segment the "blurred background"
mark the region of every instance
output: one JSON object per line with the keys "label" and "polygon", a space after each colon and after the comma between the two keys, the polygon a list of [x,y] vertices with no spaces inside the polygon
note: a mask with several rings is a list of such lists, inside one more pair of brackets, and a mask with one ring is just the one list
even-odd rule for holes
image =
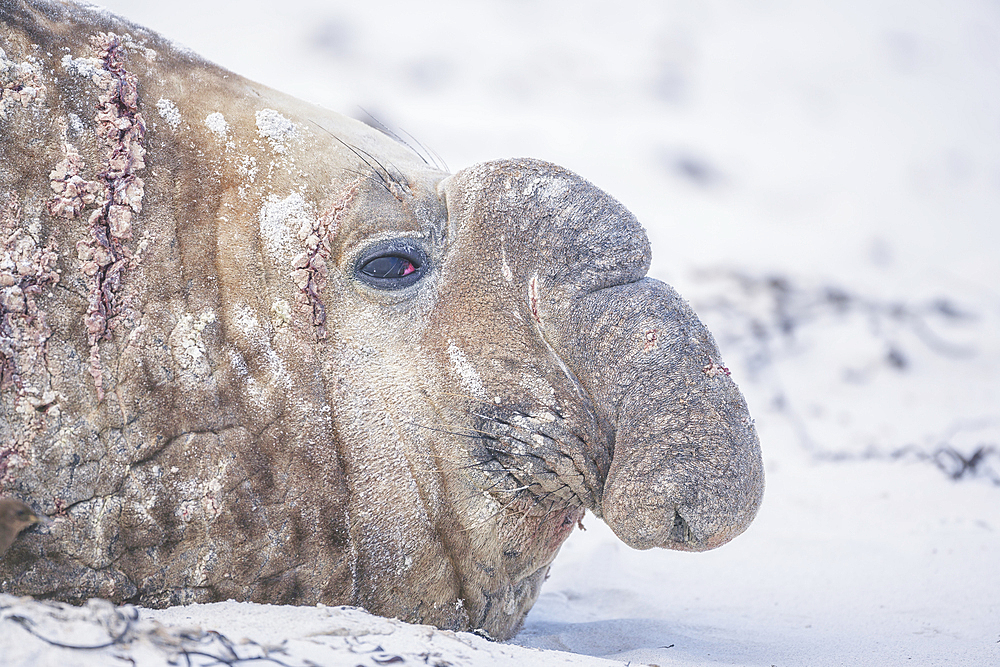
{"label": "blurred background", "polygon": [[[710,327],[749,403],[761,436],[769,486],[761,516],[745,537],[691,566],[682,554],[620,554],[605,542],[568,542],[520,641],[599,654],[615,652],[567,638],[566,619],[664,618],[673,633],[693,618],[671,610],[695,599],[705,625],[688,631],[691,649],[727,654],[717,639],[731,629],[733,661],[755,661],[747,646],[836,646],[863,656],[887,635],[960,638],[981,653],[941,652],[969,665],[996,653],[999,636],[986,638],[1000,610],[1000,285],[1000,5],[994,0],[815,0],[595,2],[590,0],[346,1],[102,0],[105,6],[248,78],[345,114],[378,121],[438,154],[452,172],[484,160],[521,155],[546,159],[576,171],[622,201],[645,225],[653,245],[652,275],[676,286]],[[671,608],[622,579],[616,593],[580,593],[578,580],[627,561],[628,567],[665,572],[656,596],[670,586]],[[650,628],[605,625],[625,659],[649,659]],[[761,600],[777,596],[791,613],[755,626]],[[803,630],[812,614],[829,620],[829,634]],[[803,533],[816,538],[808,549],[800,546]],[[761,579],[734,598],[734,588]],[[779,581],[795,589],[783,598]],[[749,577],[740,562],[759,570]]]}
{"label": "blurred background", "polygon": [[620,199],[645,225],[655,249],[651,274],[678,287],[714,331],[758,418],[777,412],[783,419],[762,424],[823,455],[914,455],[933,460],[952,474],[981,476],[1000,484],[1000,82],[1000,5],[991,0],[939,2],[837,0],[737,2],[732,0],[599,2],[584,0],[484,0],[460,3],[386,0],[377,3],[310,0],[224,2],[213,0],[105,0],[102,4],[251,79],[348,115],[378,121],[438,154],[453,172],[485,159],[534,156],[571,168]]}

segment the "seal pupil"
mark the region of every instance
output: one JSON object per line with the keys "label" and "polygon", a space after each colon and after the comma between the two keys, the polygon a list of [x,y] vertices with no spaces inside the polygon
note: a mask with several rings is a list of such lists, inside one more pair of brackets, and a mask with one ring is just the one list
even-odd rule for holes
{"label": "seal pupil", "polygon": [[387,279],[400,278],[408,275],[416,271],[418,267],[414,266],[413,262],[407,258],[396,256],[383,256],[371,260],[365,263],[360,269],[363,274],[374,278]]}

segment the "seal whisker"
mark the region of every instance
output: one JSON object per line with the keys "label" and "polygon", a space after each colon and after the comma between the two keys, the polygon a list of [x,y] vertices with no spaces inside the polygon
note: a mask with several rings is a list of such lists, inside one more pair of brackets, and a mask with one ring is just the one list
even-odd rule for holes
{"label": "seal whisker", "polygon": [[[376,125],[378,129],[399,143],[407,148],[423,161],[426,165],[441,169],[440,165],[436,161],[432,164],[428,159],[430,152],[418,141],[410,133],[406,133],[424,152],[422,153],[398,134],[372,113],[363,107],[357,107]],[[405,130],[400,129],[400,131],[405,132]],[[448,169],[442,169],[444,172]]]}
{"label": "seal whisker", "polygon": [[400,127],[400,131],[406,134],[431,157],[434,163],[433,166],[442,171],[446,172],[450,171],[445,161],[437,152],[425,145],[410,133]]}
{"label": "seal whisker", "polygon": [[[410,422],[413,426],[480,442],[483,449],[490,454],[490,458],[469,464],[452,468],[453,471],[478,469],[488,475],[502,474],[501,479],[512,478],[516,483],[518,488],[526,491],[536,486],[547,493],[568,492],[580,506],[586,506],[587,502],[569,485],[564,482],[555,489],[549,488],[548,483],[537,479],[538,475],[577,479],[586,487],[587,475],[574,464],[571,470],[556,470],[546,457],[537,450],[538,445],[520,434],[533,432],[522,427],[510,424],[499,418],[478,414],[487,423],[497,423],[508,427],[503,434],[491,433],[481,429],[457,430],[452,427],[441,428]],[[518,443],[526,451],[516,451],[503,443]],[[537,433],[557,444],[557,440],[546,434]],[[489,468],[490,463],[495,463],[498,469]],[[499,457],[509,457],[507,463]],[[521,464],[513,463],[516,461],[526,462]]]}
{"label": "seal whisker", "polygon": [[495,519],[499,516],[519,500],[520,500],[522,496],[517,496],[509,502],[503,505],[487,518],[464,529],[467,532],[478,528],[486,524]]}
{"label": "seal whisker", "polygon": [[[510,466],[505,464],[495,456],[491,456],[491,458],[451,468],[423,469],[414,469],[428,472],[457,471],[475,469],[477,468],[488,474],[504,473],[488,486],[482,486],[476,485],[476,492],[515,493],[520,497],[524,491],[528,491],[538,483],[532,481],[527,483],[520,480],[512,472]],[[480,438],[487,440],[494,440],[489,434],[483,433],[475,435],[412,423],[412,425],[434,431],[463,437]],[[511,456],[529,456],[542,462],[545,468],[548,468],[543,459],[533,454],[518,454],[487,445],[483,445],[487,452]],[[514,480],[517,486],[510,488],[496,488],[506,480]],[[498,470],[489,470],[485,467],[492,463],[496,464]],[[519,473],[530,476],[530,471],[518,469]],[[448,457],[441,457],[445,460],[453,460]],[[470,495],[466,499],[475,497]]]}
{"label": "seal whisker", "polygon": [[472,402],[479,403],[495,408],[500,405],[490,400],[483,399],[468,393],[444,391],[442,390],[439,395],[457,398],[463,398]]}
{"label": "seal whisker", "polygon": [[[375,157],[370,153],[359,147],[355,146],[347,146],[360,157],[363,154],[375,162],[382,171],[378,175],[387,179],[401,188],[408,190],[410,187],[391,172]],[[389,163],[398,172],[398,168],[390,162]]]}
{"label": "seal whisker", "polygon": [[[440,395],[458,398],[462,398],[488,407],[492,409],[503,409],[513,414],[527,418],[532,418],[532,414],[524,411],[509,403],[498,403],[477,397],[467,393],[440,391]],[[487,420],[496,421],[497,418],[481,414],[472,410],[466,410],[466,414],[479,417]],[[564,418],[562,414],[554,407],[542,404],[540,407],[550,410],[553,415],[560,419]]]}
{"label": "seal whisker", "polygon": [[[501,414],[473,410],[466,413],[481,419],[482,428],[458,428],[447,425],[443,429],[414,423],[418,427],[457,436],[476,443],[478,447],[471,450],[470,455],[479,460],[471,464],[454,467],[453,471],[476,470],[487,476],[498,476],[500,480],[512,480],[514,484],[496,493],[526,493],[536,498],[559,497],[581,507],[591,506],[596,498],[595,486],[577,460],[564,452],[587,442],[578,435],[571,433],[560,435],[538,430],[532,426],[537,418],[518,410],[517,415],[528,421],[517,423]],[[492,484],[488,490],[494,490],[500,484]],[[570,463],[559,463],[565,457]]]}
{"label": "seal whisker", "polygon": [[445,428],[438,428],[421,424],[414,422],[407,422],[407,424],[415,427],[433,431],[450,435],[454,435],[462,437],[475,438],[487,435],[486,433],[472,429],[473,433],[464,433],[460,431],[449,430]]}
{"label": "seal whisker", "polygon": [[422,160],[427,165],[446,173],[450,171],[444,159],[435,151],[424,144],[411,133],[402,128],[398,128],[399,132],[406,134],[410,141],[406,140],[372,113],[363,107],[358,107],[381,131],[407,148]]}
{"label": "seal whisker", "polygon": [[[371,170],[369,177],[373,174],[377,176],[383,188],[392,196],[397,197],[390,187],[391,182],[395,182],[399,185],[397,181],[389,175],[384,166],[369,153],[349,144],[328,129],[310,119],[309,121],[324,131],[368,165]],[[381,170],[377,169],[368,158],[374,160]]]}
{"label": "seal whisker", "polygon": [[509,493],[518,492],[530,489],[532,485],[528,484],[529,485],[525,485],[511,489],[499,489],[498,492],[503,493]]}
{"label": "seal whisker", "polygon": [[[420,428],[450,435],[473,439],[483,439],[499,443],[503,442],[495,434],[480,430],[472,429],[468,433],[444,428],[439,428],[418,424],[414,422],[409,422],[409,424]],[[544,461],[545,459],[539,455],[531,451],[519,452],[503,449],[493,448],[486,446],[487,450],[511,456],[529,457]],[[503,434],[510,439],[520,443],[528,447],[535,447],[535,444],[517,436],[512,434]],[[497,419],[498,423],[509,425]]]}
{"label": "seal whisker", "polygon": [[498,479],[491,485],[486,487],[476,487],[475,492],[467,495],[461,500],[471,500],[482,494],[501,493],[518,493],[518,496],[513,500],[516,500],[524,496],[523,491],[530,489],[531,485],[527,485],[511,489],[496,489],[496,486],[500,484],[504,480],[502,478]]}

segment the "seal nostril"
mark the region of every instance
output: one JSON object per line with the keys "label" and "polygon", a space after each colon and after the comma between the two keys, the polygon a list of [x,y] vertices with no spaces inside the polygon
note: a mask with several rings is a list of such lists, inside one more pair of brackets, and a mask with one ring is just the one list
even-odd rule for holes
{"label": "seal nostril", "polygon": [[687,544],[693,540],[693,535],[686,520],[675,509],[673,524],[670,533],[670,539],[675,542],[683,544]]}

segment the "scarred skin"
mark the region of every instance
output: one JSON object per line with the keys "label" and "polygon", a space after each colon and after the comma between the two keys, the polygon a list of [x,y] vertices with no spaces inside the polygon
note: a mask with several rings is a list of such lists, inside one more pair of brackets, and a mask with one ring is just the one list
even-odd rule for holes
{"label": "scarred skin", "polygon": [[[0,381],[0,492],[28,498],[56,521],[46,530],[25,535],[0,566],[0,591],[72,600],[96,596],[154,606],[230,599],[293,604],[354,604],[382,615],[507,638],[519,628],[561,543],[589,508],[633,548],[709,549],[729,541],[751,523],[764,493],[760,449],[749,413],[708,331],[669,286],[645,277],[651,254],[641,225],[619,203],[573,173],[546,162],[524,159],[487,162],[450,175],[429,166],[406,147],[361,123],[282,95],[204,61],[138,26],[70,3],[0,0]],[[410,284],[391,287],[364,277],[360,266],[387,248],[406,248],[421,266],[407,268]]]}

